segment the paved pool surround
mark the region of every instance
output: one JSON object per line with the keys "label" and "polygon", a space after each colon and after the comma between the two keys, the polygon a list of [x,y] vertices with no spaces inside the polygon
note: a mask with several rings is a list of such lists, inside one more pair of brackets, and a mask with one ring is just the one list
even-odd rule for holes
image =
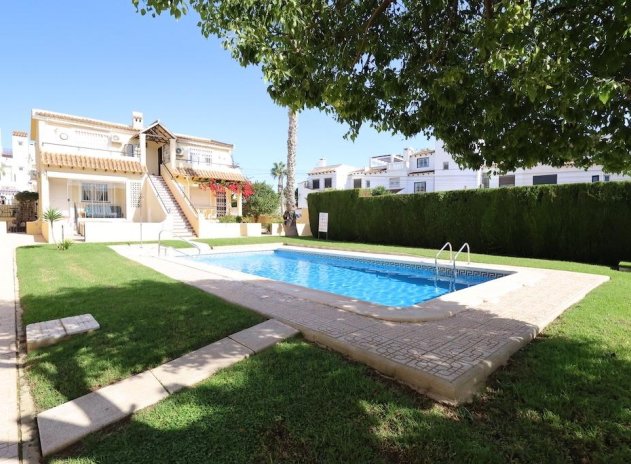
{"label": "paved pool surround", "polygon": [[[301,331],[306,338],[340,352],[408,385],[438,401],[454,404],[469,401],[483,386],[488,376],[562,313],[592,290],[609,279],[605,276],[552,270],[491,265],[458,265],[458,269],[475,269],[508,274],[503,277],[406,308],[397,308],[375,305],[335,295],[178,258],[181,252],[172,250],[169,256],[157,257],[157,246],[112,246],[118,253],[168,276],[285,323]],[[381,254],[326,250],[296,247],[300,250],[393,261],[434,265],[434,260]],[[272,250],[282,244],[217,247],[213,252]],[[193,255],[197,250],[185,250]]]}

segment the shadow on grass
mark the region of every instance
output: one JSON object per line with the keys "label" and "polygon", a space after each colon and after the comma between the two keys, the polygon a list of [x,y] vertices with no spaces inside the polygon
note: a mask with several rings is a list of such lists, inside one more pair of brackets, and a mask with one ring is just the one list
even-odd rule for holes
{"label": "shadow on grass", "polygon": [[46,409],[118,380],[140,372],[263,321],[263,317],[182,283],[147,280],[138,280],[114,286],[90,286],[75,288],[62,288],[52,294],[23,295],[21,301],[24,308],[26,323],[88,313],[92,314],[102,327],[95,332],[75,336],[56,345],[36,350],[29,354],[27,371],[38,409]]}
{"label": "shadow on grass", "polygon": [[[419,462],[630,462],[628,417],[630,362],[600,351],[597,346],[586,341],[575,341],[559,338],[539,341],[535,350],[526,350],[512,366],[495,377],[492,390],[473,404],[454,408],[438,405],[417,394],[377,376],[369,369],[299,340],[286,342],[217,374],[194,389],[181,392],[135,416],[128,422],[89,437],[79,446],[64,453],[87,462],[205,462],[228,463],[272,462],[330,463],[337,462]],[[569,355],[554,355],[560,351]]]}

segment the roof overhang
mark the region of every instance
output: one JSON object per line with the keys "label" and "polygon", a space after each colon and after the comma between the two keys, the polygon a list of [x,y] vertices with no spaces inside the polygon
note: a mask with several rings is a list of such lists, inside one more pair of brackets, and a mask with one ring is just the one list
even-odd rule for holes
{"label": "roof overhang", "polygon": [[145,134],[147,139],[159,143],[168,143],[172,139],[176,139],[176,136],[163,126],[158,120],[146,128],[139,132]]}
{"label": "roof overhang", "polygon": [[177,168],[173,170],[173,174],[177,177],[183,177],[191,179],[198,182],[206,182],[212,179],[217,180],[222,180],[236,182],[247,182],[247,178],[239,171],[235,170],[217,170],[207,169],[191,168],[185,167],[187,168]]}
{"label": "roof overhang", "polygon": [[116,159],[82,155],[45,152],[41,154],[41,163],[49,167],[55,167],[72,169],[91,170],[107,172],[117,172],[137,174],[143,174],[146,169],[136,160]]}

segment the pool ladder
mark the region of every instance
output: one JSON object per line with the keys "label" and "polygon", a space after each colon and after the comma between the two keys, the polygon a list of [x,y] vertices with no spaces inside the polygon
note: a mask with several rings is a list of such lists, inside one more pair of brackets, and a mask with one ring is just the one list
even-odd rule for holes
{"label": "pool ladder", "polygon": [[467,265],[471,264],[470,263],[470,246],[466,241],[454,255],[452,246],[450,242],[446,242],[437,253],[435,256],[435,281],[438,277],[439,272],[438,263],[438,259],[441,253],[447,249],[449,250],[449,260],[452,266],[452,276],[455,281],[456,275],[456,262],[459,255],[466,249],[467,253]]}

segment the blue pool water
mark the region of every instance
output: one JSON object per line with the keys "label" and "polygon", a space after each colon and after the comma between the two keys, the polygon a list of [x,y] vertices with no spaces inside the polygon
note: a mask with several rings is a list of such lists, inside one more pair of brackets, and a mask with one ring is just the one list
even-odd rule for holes
{"label": "blue pool water", "polygon": [[435,272],[432,266],[423,266],[337,256],[285,250],[204,255],[184,258],[292,284],[337,294],[356,299],[383,305],[404,307],[435,298],[447,293],[492,280],[495,276],[470,275],[444,276],[435,279]]}

